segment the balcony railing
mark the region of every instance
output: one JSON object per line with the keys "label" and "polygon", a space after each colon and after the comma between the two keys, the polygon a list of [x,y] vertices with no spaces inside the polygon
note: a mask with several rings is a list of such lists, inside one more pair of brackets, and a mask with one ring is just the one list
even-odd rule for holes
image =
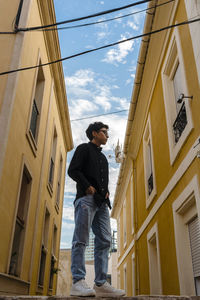
{"label": "balcony railing", "polygon": [[175,141],[175,143],[177,143],[181,136],[187,124],[187,118],[185,105],[184,101],[179,111],[176,119],[173,125],[173,129]]}
{"label": "balcony railing", "polygon": [[148,195],[150,195],[153,189],[153,174],[151,173],[150,177],[148,179]]}

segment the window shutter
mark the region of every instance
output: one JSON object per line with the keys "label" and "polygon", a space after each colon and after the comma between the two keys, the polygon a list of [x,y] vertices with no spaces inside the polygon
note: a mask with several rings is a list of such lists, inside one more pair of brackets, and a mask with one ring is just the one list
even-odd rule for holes
{"label": "window shutter", "polygon": [[192,261],[194,276],[195,277],[196,277],[200,276],[200,235],[199,220],[197,216],[193,221],[188,224],[190,240],[191,249]]}

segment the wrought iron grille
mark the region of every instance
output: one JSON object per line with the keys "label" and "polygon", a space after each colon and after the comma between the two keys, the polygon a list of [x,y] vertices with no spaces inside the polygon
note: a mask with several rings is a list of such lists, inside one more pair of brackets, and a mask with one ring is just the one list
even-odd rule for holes
{"label": "wrought iron grille", "polygon": [[148,179],[148,195],[150,195],[153,189],[153,174],[151,173],[150,177]]}
{"label": "wrought iron grille", "polygon": [[50,167],[49,180],[49,184],[50,182],[52,186],[53,183],[53,179],[54,167],[54,162],[52,158],[51,159]]}
{"label": "wrought iron grille", "polygon": [[175,141],[175,143],[177,143],[181,136],[187,124],[187,118],[185,104],[184,101],[178,113],[176,120],[174,121],[173,128],[174,135]]}
{"label": "wrought iron grille", "polygon": [[37,109],[37,104],[35,100],[36,99],[34,99],[32,111],[31,121],[30,128],[32,134],[34,138],[36,138],[37,122],[39,114],[38,107]]}

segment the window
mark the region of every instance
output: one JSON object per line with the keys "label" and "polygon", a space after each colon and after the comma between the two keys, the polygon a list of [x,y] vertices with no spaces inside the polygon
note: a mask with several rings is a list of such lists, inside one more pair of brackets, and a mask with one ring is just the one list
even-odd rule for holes
{"label": "window", "polygon": [[120,215],[117,221],[117,246],[118,258],[120,256],[121,244],[121,240],[120,231],[121,233],[120,228]]}
{"label": "window", "polygon": [[164,98],[165,110],[167,123],[168,137],[169,142],[170,160],[172,165],[183,144],[186,139],[193,128],[190,105],[191,99],[189,98],[184,98],[184,96],[189,97],[191,96],[188,91],[184,68],[184,63],[182,55],[181,45],[178,32],[178,29],[175,29],[168,49],[162,70],[162,78]]}
{"label": "window", "polygon": [[158,233],[157,224],[155,224],[150,231],[147,236],[148,250],[149,264],[149,268],[150,288],[150,293],[155,295],[159,295],[162,294],[161,274],[160,259],[159,246],[158,237]]}
{"label": "window", "polygon": [[197,215],[195,218],[188,223],[189,235],[190,241],[191,255],[192,259],[193,273],[195,285],[196,295],[200,296],[200,234],[199,219]]}
{"label": "window", "polygon": [[135,255],[133,252],[132,259],[132,296],[135,296],[136,295],[135,288],[135,279],[136,281],[135,274]]}
{"label": "window", "polygon": [[56,204],[59,209],[60,200],[61,184],[62,176],[63,160],[62,156],[61,155],[60,160],[59,171],[57,185],[57,189],[56,200]]}
{"label": "window", "polygon": [[49,229],[50,215],[47,209],[46,208],[45,217],[44,226],[43,230],[42,243],[41,249],[40,264],[39,274],[38,285],[43,286],[44,282],[45,267],[46,263],[46,258],[48,251],[48,237]]}
{"label": "window", "polygon": [[123,206],[123,236],[124,248],[126,247],[127,239],[127,231],[126,216],[126,198],[125,198]]}
{"label": "window", "polygon": [[199,205],[200,199],[199,188],[199,184],[197,176],[194,176],[190,183],[188,185],[173,203],[173,215],[174,219],[175,239],[176,250],[178,270],[180,290],[180,295],[200,295],[200,238],[199,215],[200,211]]}
{"label": "window", "polygon": [[53,232],[52,249],[51,259],[50,274],[49,285],[49,289],[53,289],[53,284],[54,274],[58,273],[57,272],[57,270],[55,266],[55,265],[57,261],[56,253],[57,251],[56,252],[57,240],[57,228],[55,224],[54,226]]}
{"label": "window", "polygon": [[[200,85],[200,29],[199,22],[194,23],[189,25],[190,34],[192,42],[193,49],[196,66],[196,68],[198,76],[199,83]],[[187,18],[188,20],[200,16],[200,1],[198,0],[189,1],[185,0],[185,5],[187,13]]]}
{"label": "window", "polygon": [[22,260],[25,234],[26,225],[28,209],[30,200],[30,196],[32,179],[29,172],[28,173],[28,169],[24,166],[21,183],[19,200],[18,205],[17,212],[14,235],[12,247],[11,257],[9,269],[9,274],[16,276],[20,276]]}
{"label": "window", "polygon": [[133,183],[134,185],[133,180],[133,175],[131,176],[130,185],[130,193],[131,209],[131,226],[132,230],[131,232],[133,235],[134,231],[134,202],[133,187]]}
{"label": "window", "polygon": [[149,115],[144,133],[143,138],[143,146],[144,166],[144,173],[145,179],[144,177],[145,185],[146,203],[146,207],[147,209],[153,200],[156,194],[156,186],[155,177],[154,160],[152,143],[151,124],[150,119],[150,115]]}
{"label": "window", "polygon": [[[39,129],[39,125],[41,116],[41,112],[44,89],[45,81],[43,70],[42,67],[39,67],[37,75],[36,85],[35,89],[35,93],[34,95],[32,109],[30,125],[30,131],[35,141],[36,143],[37,141],[38,133]],[[41,60],[40,63],[41,65]]]}
{"label": "window", "polygon": [[54,130],[53,141],[51,151],[50,163],[49,174],[49,183],[52,190],[53,188],[53,180],[54,176],[55,162],[56,154],[57,138],[57,133],[55,128]]}
{"label": "window", "polygon": [[120,272],[118,270],[117,275],[117,288],[120,289],[121,288],[120,279]]}
{"label": "window", "polygon": [[124,281],[124,289],[127,295],[127,264],[125,263],[123,267]]}

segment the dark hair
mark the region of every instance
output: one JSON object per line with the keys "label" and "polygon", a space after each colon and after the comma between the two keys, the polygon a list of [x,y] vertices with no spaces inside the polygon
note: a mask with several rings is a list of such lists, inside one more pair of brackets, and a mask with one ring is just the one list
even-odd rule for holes
{"label": "dark hair", "polygon": [[104,128],[109,129],[109,126],[101,122],[95,122],[91,124],[90,124],[87,129],[86,132],[86,134],[89,140],[91,141],[93,138],[92,132],[94,131],[98,132],[101,128]]}

